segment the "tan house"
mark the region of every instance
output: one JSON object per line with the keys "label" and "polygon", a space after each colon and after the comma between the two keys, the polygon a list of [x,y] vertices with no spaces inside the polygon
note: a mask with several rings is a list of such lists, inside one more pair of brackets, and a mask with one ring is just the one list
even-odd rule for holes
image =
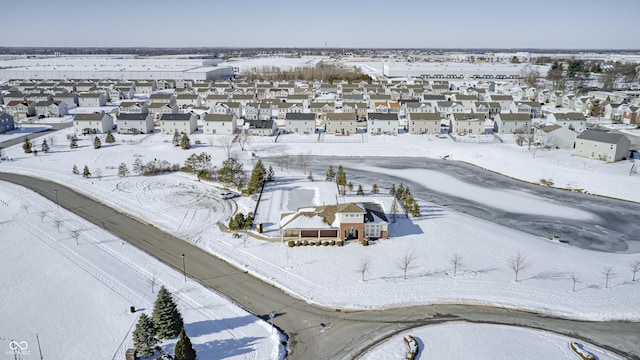
{"label": "tan house", "polygon": [[630,147],[630,141],[625,135],[611,133],[599,130],[586,130],[577,136],[574,155],[603,161],[611,163],[625,159],[628,155]]}
{"label": "tan house", "polygon": [[204,115],[203,134],[220,135],[232,135],[236,133],[237,125],[237,118],[235,114],[231,113],[232,114],[208,114]]}
{"label": "tan house", "polygon": [[456,113],[451,115],[451,132],[452,132],[458,135],[466,135],[470,134],[477,135],[485,133],[485,120],[486,118],[484,114],[470,113]]}
{"label": "tan house", "polygon": [[197,121],[196,116],[192,113],[165,113],[160,115],[159,121],[160,119],[161,132],[162,134],[171,135],[176,132],[180,133],[191,134],[197,130]]}
{"label": "tan house", "polygon": [[377,203],[346,203],[341,204],[301,208],[295,212],[281,214],[280,231],[282,241],[289,240],[305,239],[324,240],[353,240],[376,239],[381,238],[385,240],[388,236],[388,222],[383,210]]}
{"label": "tan house", "polygon": [[355,113],[340,113],[330,112],[325,115],[325,133],[329,134],[342,135],[346,135],[355,134],[357,131],[357,117]]}
{"label": "tan house", "polygon": [[529,114],[518,114],[500,113],[496,115],[494,123],[494,131],[500,134],[509,134],[524,133],[530,130],[531,123],[531,119]]}
{"label": "tan house", "polygon": [[103,113],[91,113],[89,114],[78,114],[74,117],[73,124],[74,133],[77,135],[98,134],[106,133],[113,129],[114,123],[113,119],[110,115]]}
{"label": "tan house", "polygon": [[439,113],[413,112],[415,113],[407,113],[407,129],[408,133],[416,135],[423,134],[440,134],[441,124],[441,119]]}

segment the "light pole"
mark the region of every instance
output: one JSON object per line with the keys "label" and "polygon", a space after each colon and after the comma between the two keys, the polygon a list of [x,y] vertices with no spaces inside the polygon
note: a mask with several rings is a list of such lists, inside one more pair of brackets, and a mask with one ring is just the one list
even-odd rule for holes
{"label": "light pole", "polygon": [[187,279],[186,277],[186,273],[185,258],[185,254],[182,254],[183,269],[184,279],[185,283]]}
{"label": "light pole", "polygon": [[54,189],[56,200],[57,207],[59,210],[59,205],[58,196],[57,189]]}

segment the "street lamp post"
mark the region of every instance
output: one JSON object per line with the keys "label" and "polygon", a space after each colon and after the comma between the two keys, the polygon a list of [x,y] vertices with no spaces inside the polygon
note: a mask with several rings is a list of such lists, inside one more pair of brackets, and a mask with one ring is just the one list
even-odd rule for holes
{"label": "street lamp post", "polygon": [[186,277],[186,273],[185,258],[185,254],[182,254],[183,269],[184,279],[185,283],[187,279]]}
{"label": "street lamp post", "polygon": [[58,196],[57,189],[54,189],[56,200],[57,207],[59,210],[59,205]]}

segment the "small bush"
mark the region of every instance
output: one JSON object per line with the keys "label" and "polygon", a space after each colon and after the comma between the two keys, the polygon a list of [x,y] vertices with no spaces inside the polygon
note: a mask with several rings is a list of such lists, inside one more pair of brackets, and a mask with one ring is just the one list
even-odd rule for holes
{"label": "small bush", "polygon": [[293,247],[295,244],[296,243],[292,240],[289,240],[287,243],[288,247]]}
{"label": "small bush", "polygon": [[322,244],[322,246],[328,246],[329,244],[329,242],[327,241],[323,241]]}
{"label": "small bush", "polygon": [[416,357],[419,351],[419,347],[417,342],[413,336],[410,335],[403,338],[408,348],[408,350],[405,356],[405,360],[414,360]]}
{"label": "small bush", "polygon": [[362,247],[363,246],[367,246],[369,245],[369,241],[367,239],[363,239],[361,242]]}
{"label": "small bush", "polygon": [[313,246],[315,246],[315,241],[310,241],[309,240],[308,245]]}
{"label": "small bush", "polygon": [[335,240],[331,240],[330,243],[331,246],[335,246],[336,242]]}
{"label": "small bush", "polygon": [[316,241],[315,245],[318,246],[322,245],[321,244],[321,241]]}
{"label": "small bush", "polygon": [[339,246],[343,246],[344,244],[343,240],[339,240],[335,243]]}
{"label": "small bush", "polygon": [[310,243],[306,240],[303,241],[303,246],[308,246],[309,244]]}
{"label": "small bush", "polygon": [[539,182],[543,185],[550,187],[554,185],[554,182],[550,180],[543,179],[542,178]]}

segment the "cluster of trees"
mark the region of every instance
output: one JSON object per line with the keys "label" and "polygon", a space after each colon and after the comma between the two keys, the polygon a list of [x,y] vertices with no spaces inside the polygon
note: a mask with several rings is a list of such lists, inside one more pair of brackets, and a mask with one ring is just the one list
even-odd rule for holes
{"label": "cluster of trees", "polygon": [[211,155],[205,152],[201,152],[200,154],[191,154],[185,161],[185,167],[181,170],[192,172],[196,174],[198,179],[204,179],[208,177],[211,171],[211,163],[212,159]]}
{"label": "cluster of trees", "polygon": [[358,67],[346,67],[331,65],[323,65],[315,68],[306,68],[287,71],[283,71],[277,67],[270,68],[266,67],[259,72],[253,73],[248,73],[244,75],[245,79],[249,81],[260,80],[276,81],[281,80],[299,80],[308,81],[321,80],[330,82],[334,80],[342,80],[355,81],[360,80],[371,81],[370,77],[362,72]]}
{"label": "cluster of trees", "polygon": [[228,228],[231,230],[246,230],[251,228],[253,222],[253,218],[250,213],[246,217],[241,213],[239,212],[233,217],[229,220]]}
{"label": "cluster of trees", "polygon": [[172,144],[177,147],[179,145],[182,149],[186,150],[191,148],[190,141],[190,140],[187,134],[185,133],[180,134],[177,130],[174,133],[172,140]]}
{"label": "cluster of trees", "polygon": [[159,291],[156,299],[151,318],[143,312],[140,316],[132,335],[135,348],[138,353],[143,356],[152,356],[156,351],[160,351],[158,344],[161,340],[170,339],[180,336],[178,341],[175,346],[173,359],[178,360],[196,360],[196,352],[193,348],[192,344],[184,329],[184,324],[183,319],[169,291],[163,285]]}
{"label": "cluster of trees", "polygon": [[393,221],[395,222],[397,214],[400,212],[398,202],[400,202],[404,208],[407,213],[414,217],[420,216],[420,209],[418,204],[411,193],[409,187],[404,185],[403,183],[399,183],[401,184],[396,188],[395,184],[392,184],[392,188],[390,189],[389,194],[394,198],[392,203],[391,212]]}
{"label": "cluster of trees", "polygon": [[547,73],[546,79],[552,83],[555,90],[565,90],[568,81],[572,82],[575,88],[582,88],[585,80],[595,74],[599,74],[602,84],[602,90],[610,90],[614,89],[617,83],[621,81],[627,84],[637,80],[640,76],[640,68],[634,63],[608,62],[604,63],[574,59],[568,59],[564,61],[554,61]]}
{"label": "cluster of trees", "polygon": [[[83,169],[82,174],[83,178],[90,178],[92,174],[91,173],[87,165],[85,165]],[[79,169],[78,169],[77,165],[74,164],[72,169],[72,173],[75,175],[79,175],[80,173]]]}
{"label": "cluster of trees", "polygon": [[[24,141],[23,144],[23,149],[24,153],[31,154],[35,156],[39,155],[38,154],[38,150],[36,148],[35,144],[30,140],[28,136],[26,136]],[[50,152],[50,148],[48,140],[44,138],[41,144],[41,152],[46,154]],[[53,142],[52,138],[50,142]]]}
{"label": "cluster of trees", "polygon": [[144,164],[142,160],[138,157],[133,161],[132,171],[137,174],[147,176],[170,172],[176,172],[180,170],[180,166],[178,163],[170,164],[168,161],[155,159]]}

